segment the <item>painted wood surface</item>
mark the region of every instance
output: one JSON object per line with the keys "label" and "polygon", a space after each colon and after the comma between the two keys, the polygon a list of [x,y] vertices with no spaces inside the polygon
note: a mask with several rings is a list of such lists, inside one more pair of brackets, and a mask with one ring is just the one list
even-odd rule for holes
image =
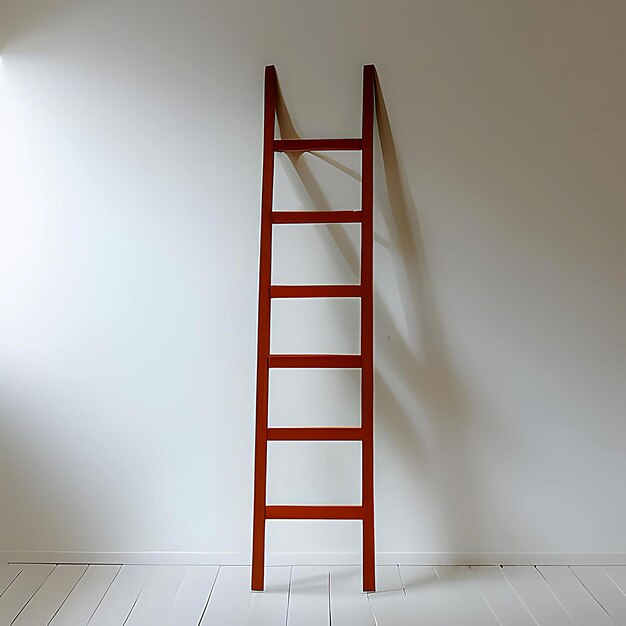
{"label": "painted wood surface", "polygon": [[121,569],[120,565],[90,565],[85,572],[51,621],[49,626],[73,626],[81,624],[87,624],[93,615],[96,609]]}
{"label": "painted wood surface", "polygon": [[250,566],[138,565],[68,565],[0,564],[0,626],[264,626],[275,625],[298,626],[418,626],[422,625],[437,626],[556,626],[578,624],[597,626],[626,623],[626,567],[571,566],[379,566],[376,570],[378,592],[363,594],[361,566],[279,566],[266,568],[266,592],[250,592],[251,570]]}

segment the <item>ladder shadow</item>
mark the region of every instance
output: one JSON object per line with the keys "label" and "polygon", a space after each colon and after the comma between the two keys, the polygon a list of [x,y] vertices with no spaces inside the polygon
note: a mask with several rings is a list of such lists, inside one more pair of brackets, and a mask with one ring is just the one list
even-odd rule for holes
{"label": "ladder shadow", "polygon": [[[472,501],[472,511],[480,511],[482,517],[471,520],[472,530],[469,536],[474,544],[486,545],[488,538],[483,521],[488,518],[504,522],[478,477],[476,453],[467,441],[472,429],[474,406],[470,393],[454,367],[431,280],[417,206],[414,201],[396,147],[379,79],[376,73],[376,123],[381,151],[382,168],[375,162],[377,180],[384,177],[385,194],[376,193],[376,210],[381,216],[388,234],[386,239],[376,235],[374,243],[385,248],[391,257],[406,328],[404,333],[379,289],[374,291],[376,360],[375,365],[376,414],[384,417],[376,420],[376,437],[385,445],[377,447],[377,458],[381,459],[381,449],[389,448],[383,462],[394,468],[389,472],[377,474],[378,488],[403,494],[404,519],[384,519],[386,534],[399,537],[415,535],[415,520],[423,516],[423,501],[435,502],[431,518],[437,526],[437,542],[447,550],[467,551],[468,521],[459,508],[459,495]],[[319,210],[331,210],[329,204],[310,167],[300,153],[287,153],[293,167],[292,180],[296,193],[303,193]],[[341,224],[329,224],[328,228],[332,242],[358,277],[360,255]],[[300,138],[287,107],[279,83],[277,97],[277,117],[281,138]],[[497,424],[493,424],[494,436],[502,436]],[[406,546],[398,545],[389,548],[405,552]],[[453,481],[448,467],[457,469]],[[416,475],[420,481],[417,491],[414,483]],[[454,443],[454,457],[448,452]],[[358,177],[357,173],[350,171],[346,175]],[[323,159],[336,167],[332,159]]]}

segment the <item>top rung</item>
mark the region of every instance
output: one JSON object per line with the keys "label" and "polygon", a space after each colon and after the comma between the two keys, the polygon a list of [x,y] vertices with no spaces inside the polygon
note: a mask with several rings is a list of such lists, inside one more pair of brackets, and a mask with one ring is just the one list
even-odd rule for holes
{"label": "top rung", "polygon": [[362,150],[362,138],[351,138],[347,139],[274,139],[274,152],[300,152],[323,151],[358,151]]}

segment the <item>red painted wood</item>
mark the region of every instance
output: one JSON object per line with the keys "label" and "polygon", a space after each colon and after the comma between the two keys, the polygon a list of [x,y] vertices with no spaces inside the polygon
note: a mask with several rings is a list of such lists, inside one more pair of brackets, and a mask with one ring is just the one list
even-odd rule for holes
{"label": "red painted wood", "polygon": [[263,167],[262,182],[260,243],[258,322],[257,372],[254,488],[252,568],[251,586],[253,590],[264,590],[266,481],[269,374],[267,366],[267,358],[270,348],[270,326],[271,304],[270,294],[272,241],[272,217],[274,166],[274,155],[273,144],[275,129],[275,121],[277,80],[274,66],[267,66],[265,70]]}
{"label": "red painted wood", "polygon": [[361,150],[362,142],[361,138],[350,138],[348,139],[287,139],[274,141],[274,150],[277,152],[297,152],[320,151],[356,151]]}
{"label": "red painted wood", "polygon": [[320,519],[343,520],[349,519],[354,520],[363,519],[364,513],[363,507],[359,505],[335,505],[331,506],[321,505],[299,505],[295,506],[279,505],[266,506],[266,519]]}
{"label": "red painted wood", "polygon": [[361,352],[362,360],[361,409],[363,434],[362,455],[362,503],[364,512],[362,533],[363,569],[363,591],[375,591],[375,539],[374,516],[374,468],[373,437],[374,387],[373,310],[373,153],[374,91],[375,69],[373,65],[365,65],[363,71],[362,138],[363,138],[362,161],[362,183],[361,206],[363,217],[361,236],[361,284],[363,288],[363,294],[361,302]]}
{"label": "red painted wood", "polygon": [[[265,529],[266,519],[345,519],[362,520],[363,558],[363,591],[375,591],[374,474],[373,435],[374,384],[373,315],[373,135],[375,67],[367,64],[363,71],[362,139],[274,140],[277,82],[274,66],[267,66],[265,72],[264,129],[259,284],[256,420],[253,541],[252,560],[252,590],[262,590],[264,586]],[[268,440],[277,441],[317,440],[353,440],[362,442],[362,504],[342,506],[266,506],[267,444]],[[268,428],[269,368],[362,368],[361,426],[357,428]],[[271,285],[272,225],[277,224],[360,223],[361,227],[361,285]],[[360,211],[329,211],[273,212],[274,151],[362,150],[362,190]],[[269,354],[271,299],[297,297],[361,297],[361,355],[295,355]]]}
{"label": "red painted wood", "polygon": [[361,441],[363,436],[363,430],[359,427],[274,427],[267,430],[268,440],[275,441]]}
{"label": "red painted wood", "polygon": [[272,220],[274,224],[300,224],[331,223],[358,223],[362,221],[362,215],[361,211],[341,211],[276,211],[272,212]]}
{"label": "red painted wood", "polygon": [[273,298],[333,298],[337,297],[352,298],[356,298],[360,297],[362,291],[360,285],[273,285],[270,290],[270,296]]}
{"label": "red painted wood", "polygon": [[273,354],[268,356],[268,363],[270,368],[327,368],[331,369],[340,368],[360,368],[362,360],[360,355],[339,354],[327,355],[317,355],[319,354],[307,355],[302,354],[292,355]]}

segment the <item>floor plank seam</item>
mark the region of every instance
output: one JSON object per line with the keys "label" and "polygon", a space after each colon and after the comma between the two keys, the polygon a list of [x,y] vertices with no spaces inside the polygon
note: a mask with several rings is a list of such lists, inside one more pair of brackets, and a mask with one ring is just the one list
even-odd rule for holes
{"label": "floor plank seam", "polygon": [[117,577],[121,571],[123,565],[120,565],[115,575],[105,590],[103,595],[99,601],[91,614],[87,623],[87,626],[91,623],[92,619],[106,596]]}
{"label": "floor plank seam", "polygon": [[568,568],[581,585],[606,614],[607,614],[612,621],[617,624],[618,623],[609,612],[598,599],[595,595],[579,577],[571,566],[567,566]]}
{"label": "floor plank seam", "polygon": [[371,593],[366,593],[367,602],[374,621],[374,626],[378,626],[378,621],[371,602],[371,598],[370,597]]}
{"label": "floor plank seam", "polygon": [[215,577],[214,578],[202,613],[198,622],[198,626],[200,626],[203,620],[209,604],[210,600],[218,578],[221,570],[221,566],[218,566]]}
{"label": "floor plank seam", "polygon": [[72,587],[67,595],[63,601],[60,605],[56,610],[48,622],[47,622],[46,626],[49,626],[59,612],[65,604],[72,593],[81,580],[85,575],[90,566],[87,566],[81,575],[76,582]]}
{"label": "floor plank seam", "polygon": [[6,593],[11,586],[22,573],[24,569],[21,569],[9,583],[5,588],[0,594],[0,598]]}
{"label": "floor plank seam", "polygon": [[404,583],[401,571],[400,565],[396,564],[397,569],[404,596],[408,595],[407,594],[406,587]]}
{"label": "floor plank seam", "polygon": [[544,581],[548,589],[553,597],[573,623],[575,624],[576,622],[573,617],[568,610],[561,601],[547,579],[537,565],[535,565],[534,568],[540,575]]}
{"label": "floor plank seam", "polygon": [[604,567],[603,570],[606,575],[615,586],[622,595],[626,596],[626,591],[623,589],[621,587],[618,583]]}
{"label": "floor plank seam", "polygon": [[11,622],[11,624],[14,624],[21,614],[25,609],[38,592],[48,579],[55,570],[57,566],[54,566],[52,570],[48,574],[41,583],[36,589]]}
{"label": "floor plank seam", "polygon": [[511,589],[532,619],[537,626],[542,626],[537,620],[532,612],[526,603],[522,598],[513,585],[506,574],[502,565],[498,566],[504,578]]}
{"label": "floor plank seam", "polygon": [[329,626],[332,626],[332,619],[331,598],[331,583],[330,566],[328,566],[328,618]]}
{"label": "floor plank seam", "polygon": [[176,592],[172,601],[172,607],[175,605],[179,598],[180,593],[184,583],[189,573],[189,569],[187,569],[181,579],[178,585]]}
{"label": "floor plank seam", "polygon": [[287,626],[288,622],[289,614],[289,607],[291,595],[291,586],[293,570],[293,566],[290,566],[290,572],[288,586],[288,592],[286,609],[285,626]]}
{"label": "floor plank seam", "polygon": [[480,588],[477,581],[475,577],[474,571],[472,569],[472,565],[468,566],[470,574],[471,580],[473,585],[491,612],[497,622],[499,626],[504,626],[489,602],[487,598]]}
{"label": "floor plank seam", "polygon": [[442,583],[441,578],[437,569],[437,566],[431,566],[429,567],[433,570],[438,581]]}
{"label": "floor plank seam", "polygon": [[142,589],[139,593],[139,594],[133,603],[130,610],[123,623],[122,626],[126,625],[130,617],[138,602],[140,597],[143,590],[143,587]]}

